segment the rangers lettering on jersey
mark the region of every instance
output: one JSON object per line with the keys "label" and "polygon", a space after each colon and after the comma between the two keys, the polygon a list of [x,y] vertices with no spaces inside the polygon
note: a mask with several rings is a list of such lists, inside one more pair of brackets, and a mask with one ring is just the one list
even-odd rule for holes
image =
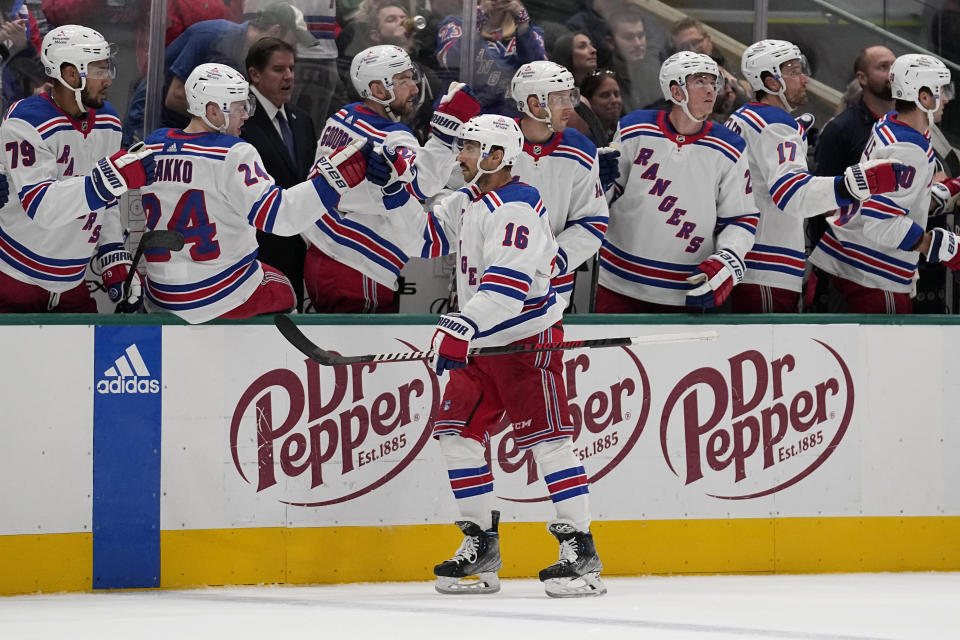
{"label": "rangers lettering on jersey", "polygon": [[600,253],[599,285],[624,296],[659,304],[683,306],[687,292],[695,286],[685,281],[702,261],[719,249],[727,249],[739,256],[744,256],[752,245],[759,217],[753,201],[743,138],[725,127],[709,122],[695,135],[679,136],[668,122],[666,112],[636,111],[623,118],[614,142],[622,149],[620,159],[620,176],[611,190],[610,225]]}
{"label": "rangers lettering on jersey", "polygon": [[115,153],[120,147],[120,119],[109,102],[100,109],[89,109],[84,120],[78,121],[60,110],[46,93],[15,102],[10,108],[0,127],[0,143],[5,153],[5,165],[10,180],[11,198],[0,213],[0,271],[11,277],[56,293],[66,292],[81,283],[89,259],[100,243],[122,243],[122,224],[116,199],[106,204],[97,195],[87,177],[97,161]]}

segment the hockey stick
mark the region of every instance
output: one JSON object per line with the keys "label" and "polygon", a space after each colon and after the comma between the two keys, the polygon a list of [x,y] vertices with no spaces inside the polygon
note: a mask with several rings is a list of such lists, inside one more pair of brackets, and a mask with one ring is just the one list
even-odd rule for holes
{"label": "hockey stick", "polygon": [[157,248],[178,251],[184,247],[184,237],[180,232],[172,230],[151,230],[143,233],[134,254],[129,272],[123,283],[121,300],[115,309],[115,313],[123,313],[122,308],[129,295],[132,282],[135,276],[140,259],[146,250]]}
{"label": "hockey stick", "polygon": [[[651,344],[666,344],[717,339],[718,335],[716,331],[708,331],[612,338],[587,339],[525,345],[512,345],[470,348],[467,356],[483,356],[587,348],[594,348]],[[416,351],[374,354],[355,356],[343,356],[324,350],[310,340],[287,315],[279,314],[274,317],[274,323],[287,341],[312,360],[322,365],[331,366],[353,364],[383,362],[402,362],[432,359],[434,351]]]}

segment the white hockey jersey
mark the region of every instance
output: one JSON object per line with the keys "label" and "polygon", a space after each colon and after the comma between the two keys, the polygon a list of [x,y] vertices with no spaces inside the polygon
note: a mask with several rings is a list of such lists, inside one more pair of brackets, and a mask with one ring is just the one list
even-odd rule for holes
{"label": "white hockey jersey", "polygon": [[802,219],[828,212],[853,202],[846,199],[839,201],[835,190],[840,177],[815,177],[808,170],[806,159],[808,145],[806,131],[789,113],[779,107],[758,103],[748,103],[733,113],[725,125],[742,136],[746,144],[753,194],[760,216],[755,242],[745,259],[747,268],[743,282],[768,286],[801,292],[806,253]]}
{"label": "white hockey jersey", "polygon": [[[407,228],[418,224],[418,218],[409,218],[405,208],[387,212],[380,188],[365,180],[343,196],[337,209],[317,216],[316,224],[303,233],[305,239],[329,256],[385,286],[396,289],[398,274],[410,258],[399,245],[397,239]],[[358,102],[342,108],[328,120],[318,142],[317,156],[328,155],[358,139],[370,140],[375,144],[383,144],[389,134],[391,143],[399,142],[416,152],[415,165],[418,177],[408,186],[408,192],[420,200],[441,192],[456,165],[456,152],[433,136],[420,149],[411,131],[404,125],[380,116]]]}
{"label": "white hockey jersey", "polygon": [[557,296],[550,283],[550,275],[558,246],[550,228],[549,215],[536,189],[515,179],[492,192],[481,193],[475,184],[465,187],[445,197],[426,215],[420,203],[411,198],[401,207],[420,217],[418,234],[421,239],[420,257],[429,258],[457,252],[457,288],[461,312],[479,328],[470,345],[479,347],[503,345],[538,334],[561,320],[565,302]]}
{"label": "white hockey jersey", "polygon": [[900,178],[897,192],[871,196],[868,200],[843,208],[828,220],[828,228],[810,257],[812,263],[830,273],[864,286],[897,293],[909,293],[920,254],[912,249],[925,231],[930,203],[930,189],[935,169],[934,155],[928,136],[896,119],[896,112],[889,112],[876,123],[862,155],[860,162],[873,159],[896,158],[898,162],[909,166],[913,170]]}
{"label": "white hockey jersey", "polygon": [[759,217],[752,197],[744,141],[738,134],[718,124],[706,122],[700,132],[691,136],[677,134],[663,111],[640,110],[623,117],[614,141],[621,147],[620,175],[613,188],[609,228],[600,253],[599,285],[623,295],[663,305],[684,306],[687,292],[696,286],[685,281],[699,264],[718,249],[726,249],[743,258],[752,246]]}
{"label": "white hockey jersey", "polygon": [[123,223],[116,198],[105,203],[94,191],[88,172],[100,158],[112,155],[120,149],[121,123],[112,106],[107,102],[102,109],[90,109],[85,119],[79,121],[59,109],[47,93],[24,99],[12,105],[0,126],[0,144],[5,152],[4,161],[10,182],[10,199],[0,212],[0,273],[59,294],[71,289],[82,282],[87,265],[99,244],[122,242]]}
{"label": "white hockey jersey", "polygon": [[609,215],[607,203],[600,185],[596,146],[587,137],[574,129],[568,128],[544,143],[535,144],[525,140],[523,152],[513,164],[513,174],[523,182],[537,188],[549,214],[551,228],[559,245],[558,251],[566,265],[565,271],[553,279],[553,286],[557,294],[568,300],[572,292],[577,268],[597,253],[607,230]]}
{"label": "white hockey jersey", "polygon": [[184,234],[185,246],[181,251],[151,250],[147,252],[146,302],[148,310],[169,311],[192,323],[200,323],[220,316],[244,303],[261,283],[263,271],[257,257],[256,229],[283,236],[296,235],[312,224],[323,211],[336,205],[338,194],[320,177],[282,190],[264,169],[262,161],[254,146],[234,136],[216,133],[185,133],[181,130],[167,128],[154,131],[146,140],[147,147],[155,151],[156,181],[143,189],[141,197],[148,229],[172,229]]}

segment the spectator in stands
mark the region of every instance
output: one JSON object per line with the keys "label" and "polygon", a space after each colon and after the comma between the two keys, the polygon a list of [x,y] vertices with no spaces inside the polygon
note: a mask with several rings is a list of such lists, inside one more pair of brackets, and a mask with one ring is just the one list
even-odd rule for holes
{"label": "spectator in stands", "polygon": [[610,41],[613,51],[612,67],[617,73],[620,90],[626,113],[636,110],[660,99],[662,95],[660,91],[658,78],[660,63],[656,55],[652,55],[648,45],[647,29],[642,11],[634,5],[629,4],[610,14]]}
{"label": "spectator in stands", "polygon": [[579,100],[567,123],[568,128],[573,128],[584,134],[598,147],[608,147],[618,127],[619,119],[623,114],[623,106],[616,72],[609,69],[597,69],[582,82]]}
{"label": "spectator in stands", "polygon": [[0,59],[2,59],[2,97],[0,97],[0,108],[4,114],[7,108],[12,102],[32,95],[46,88],[46,76],[38,55],[39,35],[35,22],[22,3],[17,11],[4,11],[0,25]]}
{"label": "spectator in stands", "polygon": [[[200,3],[196,0],[167,0],[167,23],[164,46],[168,46],[191,25],[208,20],[223,19],[239,22],[241,18],[242,0],[204,0]],[[140,77],[146,75],[148,59],[150,3],[143,2],[137,33],[137,59]]]}
{"label": "spectator in stands", "polygon": [[[418,56],[417,30],[411,23],[405,4],[400,0],[375,0],[375,4],[362,3],[351,26],[355,40],[349,43],[348,50],[378,45],[392,45],[400,47],[408,54],[415,67],[414,77],[418,85],[418,93],[416,97],[416,109],[402,117],[402,122],[411,128],[421,143],[425,142],[428,135],[432,111],[430,107],[436,97],[442,94],[449,81],[442,83],[434,69],[420,61],[427,59],[435,61],[432,46],[428,56]],[[338,66],[340,77],[334,103],[340,105],[361,100],[349,76],[350,62],[342,54]]]}
{"label": "spectator in stands", "polygon": [[[184,82],[192,70],[203,63],[216,62],[227,64],[238,69],[242,69],[246,53],[251,45],[262,37],[275,36],[292,44],[301,43],[306,45],[315,41],[309,31],[298,25],[297,14],[289,3],[279,2],[267,7],[257,14],[256,18],[239,24],[224,20],[213,20],[201,22],[191,26],[168,47],[165,54],[166,75],[162,93],[165,102],[160,125],[181,128],[189,124],[184,86]],[[142,136],[143,118],[146,89],[146,83],[142,81],[138,87],[124,123],[124,139],[126,145]]]}
{"label": "spectator in stands", "polygon": [[551,53],[550,60],[566,67],[572,74],[578,88],[586,78],[597,69],[597,50],[589,35],[584,32],[578,32],[558,38]]}
{"label": "spectator in stands", "polygon": [[[815,174],[820,176],[827,175],[839,175],[846,167],[858,162],[876,121],[894,108],[889,75],[889,70],[895,59],[893,52],[885,46],[875,45],[861,50],[853,62],[853,72],[861,90],[859,102],[828,122],[821,131],[815,152]],[[816,312],[834,312],[840,309],[840,300],[828,285],[829,275],[815,266],[807,284],[805,307]],[[827,223],[822,217],[808,220],[806,230],[808,246],[816,246],[825,231]]]}
{"label": "spectator in stands", "polygon": [[41,38],[46,34],[49,29],[49,25],[42,7],[43,0],[24,0],[23,4],[35,20],[38,28],[38,32]]}
{"label": "spectator in stands", "polygon": [[[263,168],[272,176],[279,187],[286,189],[304,181],[313,164],[317,143],[317,135],[309,114],[291,103],[295,88],[295,49],[287,42],[274,37],[264,37],[253,44],[247,54],[245,62],[251,91],[258,103],[253,115],[246,121],[241,130],[241,136],[256,148],[264,164]],[[307,247],[300,236],[279,236],[257,230],[258,257],[262,262],[278,269],[290,280],[296,294],[298,312],[303,310],[303,268]]]}
{"label": "spectator in stands", "polygon": [[[721,73],[726,81],[726,89],[734,92],[732,104],[725,104],[730,101],[725,90],[724,95],[718,95],[718,101],[722,101],[721,105],[715,108],[716,117],[710,118],[720,122],[725,121],[725,117],[750,100],[745,86],[726,68],[724,55],[713,46],[712,39],[704,24],[699,20],[687,17],[673,24],[670,31],[671,41],[674,51],[691,51],[704,54],[712,58],[718,65]],[[725,116],[719,117],[722,112],[726,112]]]}
{"label": "spectator in stands", "polygon": [[[526,9],[519,0],[478,0],[477,28],[480,34],[480,51],[475,59],[473,78],[461,80],[470,85],[485,112],[518,115],[513,101],[507,99],[511,79],[520,66],[529,62],[547,59],[542,29],[533,25]],[[441,68],[454,73],[458,72],[460,63],[462,19],[459,15],[450,15],[439,27],[436,55]]]}
{"label": "spectator in stands", "polygon": [[582,8],[566,21],[566,27],[573,32],[580,32],[588,34],[597,49],[598,66],[609,67],[613,65],[613,46],[611,42],[611,29],[613,22],[609,20],[612,13],[621,8],[626,4],[624,0],[582,0],[581,4]]}

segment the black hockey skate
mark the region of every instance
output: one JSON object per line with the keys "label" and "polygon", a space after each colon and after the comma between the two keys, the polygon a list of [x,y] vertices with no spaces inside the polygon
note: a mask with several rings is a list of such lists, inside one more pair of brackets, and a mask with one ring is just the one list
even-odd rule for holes
{"label": "black hockey skate", "polygon": [[588,532],[578,532],[569,522],[559,521],[548,524],[548,531],[557,538],[560,544],[558,562],[540,571],[539,578],[544,584],[547,595],[553,597],[573,597],[598,596],[606,593],[606,588],[599,576],[602,564],[597,554],[592,534]]}
{"label": "black hockey skate", "polygon": [[455,555],[450,559],[435,566],[433,571],[437,577],[435,588],[440,594],[478,594],[495,593],[500,590],[500,583],[496,572],[502,568],[502,561],[500,557],[498,527],[499,511],[492,511],[492,525],[489,531],[483,531],[478,524],[472,521],[457,521],[456,525],[461,529],[465,537]]}

